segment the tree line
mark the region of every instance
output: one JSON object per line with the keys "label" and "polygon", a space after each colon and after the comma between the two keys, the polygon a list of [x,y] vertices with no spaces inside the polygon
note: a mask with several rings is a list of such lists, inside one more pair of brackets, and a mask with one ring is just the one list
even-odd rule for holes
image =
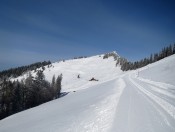
{"label": "tree line", "polygon": [[141,61],[131,62],[127,61],[127,59],[121,58],[117,61],[116,65],[120,64],[121,66],[121,70],[126,71],[131,70],[135,70],[135,69],[143,67],[149,64],[153,63],[162,59],[171,55],[175,54],[175,43],[174,45],[170,45],[166,47],[163,48],[159,53],[151,54],[150,57],[145,58],[140,60]]}
{"label": "tree line", "polygon": [[118,60],[119,59],[119,55],[117,54],[115,53],[117,52],[112,52],[104,54],[103,59],[108,59],[106,58],[113,57],[115,59],[113,60]]}
{"label": "tree line", "polygon": [[27,78],[23,80],[20,83],[18,80],[13,82],[6,79],[3,80],[0,85],[0,119],[2,119],[8,116],[13,114],[39,105],[46,102],[60,97],[61,88],[62,74],[55,78],[55,75],[53,76],[52,81],[51,83],[45,80],[45,75],[44,77],[43,71],[39,70],[36,74],[36,77],[34,77],[29,73]]}
{"label": "tree line", "polygon": [[6,70],[1,71],[0,73],[0,77],[1,79],[4,78],[15,77],[13,78],[20,76],[21,75],[25,72],[35,70],[38,68],[43,67],[44,69],[44,66],[49,65],[52,63],[49,61],[44,61],[42,62],[37,62],[26,66],[16,67],[18,68],[13,68]]}

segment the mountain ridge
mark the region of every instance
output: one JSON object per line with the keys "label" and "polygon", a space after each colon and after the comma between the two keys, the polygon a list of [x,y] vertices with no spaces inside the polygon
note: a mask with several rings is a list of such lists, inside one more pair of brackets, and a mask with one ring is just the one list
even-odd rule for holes
{"label": "mountain ridge", "polygon": [[[49,80],[47,81],[51,82],[53,75],[57,76],[60,74],[64,75],[63,76],[62,84],[63,88],[63,92],[65,90],[67,93],[68,91],[64,89],[70,89],[72,86],[71,82],[72,84],[73,82],[74,86],[72,89],[72,91],[76,90],[77,89],[75,88],[80,86],[78,85],[82,85],[82,89],[89,86],[90,85],[94,83],[90,83],[89,80],[92,78],[100,79],[99,82],[101,82],[110,76],[109,74],[114,75],[111,73],[117,73],[120,71],[121,74],[122,72],[119,65],[116,68],[116,60],[114,56],[115,54],[119,59],[119,55],[115,52],[111,52],[109,53],[83,58],[79,58],[75,59],[64,60],[52,63],[43,67],[37,68],[36,70],[30,71],[16,78],[11,78],[12,81],[16,80],[20,81],[23,79],[27,78],[29,72],[35,77],[36,73],[38,70],[42,70],[45,76],[46,80]],[[106,54],[108,59],[104,59],[104,57]],[[104,70],[102,69],[107,69],[105,68],[109,68],[109,71]],[[78,76],[79,74],[80,78],[78,80]],[[100,77],[102,76],[106,76],[107,77]],[[70,81],[65,81],[67,80],[72,80]],[[80,84],[79,83],[80,81],[82,83]],[[70,84],[70,86],[67,85]]]}

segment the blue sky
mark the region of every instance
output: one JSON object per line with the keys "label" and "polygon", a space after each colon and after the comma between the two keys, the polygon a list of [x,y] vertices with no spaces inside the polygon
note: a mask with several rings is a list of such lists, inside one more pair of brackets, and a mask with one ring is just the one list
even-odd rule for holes
{"label": "blue sky", "polygon": [[89,56],[109,52],[115,50],[119,55],[123,56],[132,61],[140,59],[158,51],[165,46],[175,42],[175,0],[114,0],[116,1],[108,0],[1,0],[0,3],[0,70],[7,69],[13,67],[24,65],[39,61],[47,60],[56,61],[60,59],[65,59],[72,58],[76,56]]}

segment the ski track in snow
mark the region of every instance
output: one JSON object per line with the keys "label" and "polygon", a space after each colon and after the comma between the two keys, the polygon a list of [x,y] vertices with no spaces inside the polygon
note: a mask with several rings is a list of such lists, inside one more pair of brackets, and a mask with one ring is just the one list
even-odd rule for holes
{"label": "ski track in snow", "polygon": [[140,90],[148,96],[154,101],[158,104],[171,116],[175,119],[175,107],[159,97],[150,92],[134,81],[131,77],[132,76],[129,76],[129,80]]}
{"label": "ski track in snow", "polygon": [[175,87],[174,85],[168,84],[166,83],[153,81],[139,77],[140,78],[136,78],[141,81],[152,85],[160,88],[168,90],[166,89],[174,89]]}
{"label": "ski track in snow", "polygon": [[[112,126],[110,130],[112,132],[158,132],[156,131],[163,132],[174,132],[175,130],[175,106],[172,104],[175,100],[174,95],[168,92],[159,91],[160,89],[162,90],[163,89],[158,87],[154,88],[150,83],[145,82],[141,82],[140,79],[135,78],[134,75],[135,73],[131,72],[122,77],[125,82],[126,85],[118,104],[116,110],[115,118]],[[163,99],[161,94],[167,95]],[[173,102],[168,102],[167,99],[169,99]],[[156,91],[156,94],[153,92],[154,91]],[[154,84],[153,80],[152,83]],[[154,90],[152,91],[153,88]]]}

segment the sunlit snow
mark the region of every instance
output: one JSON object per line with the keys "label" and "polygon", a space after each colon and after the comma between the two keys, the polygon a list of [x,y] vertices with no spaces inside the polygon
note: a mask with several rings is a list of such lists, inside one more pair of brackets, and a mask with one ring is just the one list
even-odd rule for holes
{"label": "sunlit snow", "polygon": [[[175,132],[175,55],[173,55],[157,62],[136,70],[127,72],[122,72],[119,66],[116,68],[113,57],[104,60],[102,55],[92,57],[53,63],[51,68],[44,67],[46,68],[44,72],[47,80],[51,81],[53,75],[63,74],[62,92],[69,92],[66,96],[60,98],[22,112],[10,116],[0,121],[0,132],[75,132],[154,132]],[[100,81],[88,81],[93,77]],[[27,76],[24,75],[18,78],[18,81]],[[35,74],[32,70],[32,75],[35,76]],[[80,74],[80,78],[76,77]]]}

